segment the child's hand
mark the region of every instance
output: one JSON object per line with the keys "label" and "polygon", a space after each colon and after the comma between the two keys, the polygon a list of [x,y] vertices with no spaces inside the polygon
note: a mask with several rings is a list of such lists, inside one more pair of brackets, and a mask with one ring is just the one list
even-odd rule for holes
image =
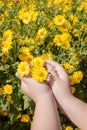
{"label": "child's hand", "polygon": [[49,88],[47,84],[43,83],[40,83],[36,81],[31,77],[23,77],[17,76],[21,81],[21,87],[24,93],[31,98],[36,102],[38,102],[39,99],[40,101],[43,97],[45,94],[45,96],[51,93],[51,89]]}
{"label": "child's hand", "polygon": [[48,84],[52,89],[55,97],[58,101],[59,102],[64,99],[70,95],[71,95],[70,85],[68,75],[67,74],[61,65],[56,62],[49,60],[46,61],[46,66],[48,70],[49,74],[50,73],[47,79],[47,82]]}

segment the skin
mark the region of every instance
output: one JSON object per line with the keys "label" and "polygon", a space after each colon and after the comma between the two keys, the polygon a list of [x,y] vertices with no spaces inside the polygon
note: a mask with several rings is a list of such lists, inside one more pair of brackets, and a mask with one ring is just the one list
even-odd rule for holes
{"label": "skin", "polygon": [[36,81],[31,77],[22,77],[18,76],[18,77],[21,81],[21,88],[26,95],[30,97],[34,101],[36,105],[35,106],[35,110],[33,120],[31,127],[31,130],[61,130],[60,125],[59,115],[58,114],[57,107],[53,94],[51,90],[48,86],[48,85],[44,83],[40,83]]}
{"label": "skin", "polygon": [[70,82],[67,74],[61,65],[56,62],[49,60],[46,61],[46,66],[50,74],[48,78],[47,79],[47,83],[50,87],[52,90],[57,102],[58,108],[60,105],[60,107],[65,113],[70,120],[82,130],[87,130],[87,104],[84,102],[73,96],[70,89]]}

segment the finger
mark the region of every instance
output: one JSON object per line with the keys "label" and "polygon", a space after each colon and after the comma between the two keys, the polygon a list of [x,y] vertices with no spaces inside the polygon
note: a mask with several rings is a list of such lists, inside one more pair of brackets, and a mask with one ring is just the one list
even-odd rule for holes
{"label": "finger", "polygon": [[30,79],[30,77],[28,76],[21,77],[23,76],[21,76],[17,73],[15,74],[17,78],[18,78],[22,81],[26,83],[28,83],[28,79]]}
{"label": "finger", "polygon": [[54,61],[48,60],[46,62],[50,67],[54,67],[53,68],[57,73],[57,75],[60,75],[58,76],[64,80],[67,80],[68,78],[68,76],[66,72],[62,66],[63,65],[61,65],[58,63]]}
{"label": "finger", "polygon": [[47,77],[46,82],[50,88],[51,86],[51,80],[52,82],[51,78],[52,80],[52,75],[50,73]]}
{"label": "finger", "polygon": [[50,78],[54,78],[57,79],[58,77],[58,76],[56,72],[53,68],[49,68],[51,69],[48,69],[49,75],[50,73]]}

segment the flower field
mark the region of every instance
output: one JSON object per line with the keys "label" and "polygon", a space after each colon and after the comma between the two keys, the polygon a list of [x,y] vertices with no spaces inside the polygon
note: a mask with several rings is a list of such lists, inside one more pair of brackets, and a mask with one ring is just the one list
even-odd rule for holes
{"label": "flower field", "polygon": [[[48,73],[44,67],[44,63],[46,59],[51,59],[60,63],[64,67],[68,74],[70,79],[71,89],[73,94],[80,99],[87,102],[87,0],[46,0],[0,0],[0,130],[29,130],[30,128],[33,116],[34,110],[35,105],[33,101],[25,95],[23,93],[20,88],[20,83],[19,79],[15,75],[16,71],[22,76],[28,75],[31,70],[32,73],[32,77],[36,80],[40,82],[45,81]],[[79,130],[70,120],[66,118],[60,110],[60,117],[62,128],[64,130]],[[29,62],[33,66],[32,71],[29,67]]]}

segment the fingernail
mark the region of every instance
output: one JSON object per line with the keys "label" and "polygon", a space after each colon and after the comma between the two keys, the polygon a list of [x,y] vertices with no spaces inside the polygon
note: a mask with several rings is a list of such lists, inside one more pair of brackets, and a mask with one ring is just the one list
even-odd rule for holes
{"label": "fingernail", "polygon": [[18,73],[15,73],[15,76],[18,77],[19,76]]}

